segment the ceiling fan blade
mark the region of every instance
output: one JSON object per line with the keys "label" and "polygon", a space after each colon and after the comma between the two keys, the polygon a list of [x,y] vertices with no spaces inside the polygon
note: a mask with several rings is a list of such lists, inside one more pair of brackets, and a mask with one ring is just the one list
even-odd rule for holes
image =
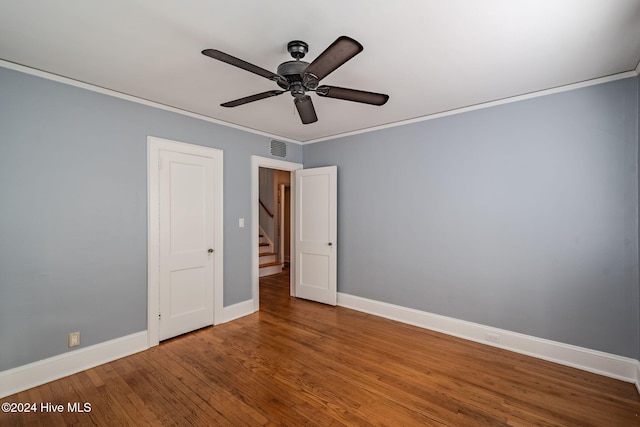
{"label": "ceiling fan blade", "polygon": [[320,96],[357,102],[380,106],[385,104],[389,100],[389,95],[339,87],[322,85],[317,88],[316,93]]}
{"label": "ceiling fan blade", "polygon": [[298,97],[294,98],[294,103],[297,109],[303,124],[308,124],[318,121],[316,114],[311,98],[307,95],[302,97]]}
{"label": "ceiling fan blade", "polygon": [[201,52],[207,56],[253,73],[271,80],[273,81],[287,83],[286,79],[284,77],[267,70],[225,53],[214,49],[206,49]]}
{"label": "ceiling fan blade", "polygon": [[[304,74],[307,86],[312,89],[314,80],[317,87],[317,82],[345,63],[363,50],[363,46],[353,39],[346,36],[341,36],[335,41],[323,52],[305,69]],[[311,85],[307,85],[308,81]]]}
{"label": "ceiling fan blade", "polygon": [[248,103],[271,97],[279,95],[286,91],[280,90],[273,90],[238,99],[221,104],[221,106],[226,107],[234,107]]}

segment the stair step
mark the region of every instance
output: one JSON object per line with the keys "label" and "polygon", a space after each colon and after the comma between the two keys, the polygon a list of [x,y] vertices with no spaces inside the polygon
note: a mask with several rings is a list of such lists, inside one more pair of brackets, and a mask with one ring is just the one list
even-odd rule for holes
{"label": "stair step", "polygon": [[269,256],[272,255],[277,255],[273,252],[262,252],[264,253],[259,253],[259,257]]}
{"label": "stair step", "polygon": [[269,246],[269,243],[259,243],[259,246],[262,247]]}
{"label": "stair step", "polygon": [[281,262],[275,261],[277,262],[273,262],[262,264],[259,265],[260,268],[274,266],[280,266],[284,264]]}

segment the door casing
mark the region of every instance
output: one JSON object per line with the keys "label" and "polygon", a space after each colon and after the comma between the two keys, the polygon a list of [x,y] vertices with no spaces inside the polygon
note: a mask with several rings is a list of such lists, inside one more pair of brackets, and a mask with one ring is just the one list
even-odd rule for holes
{"label": "door casing", "polygon": [[[279,252],[279,262],[284,263],[291,260],[286,260],[285,253],[286,237],[289,236],[289,243],[291,240],[291,232],[289,227],[289,233],[285,232],[287,227],[291,222],[291,205],[289,201],[291,194],[290,195],[291,184],[280,184],[278,189],[279,207],[280,205],[279,214],[279,228],[278,232]],[[285,215],[287,210],[289,211],[289,216]],[[289,199],[287,199],[287,194],[289,195]]]}

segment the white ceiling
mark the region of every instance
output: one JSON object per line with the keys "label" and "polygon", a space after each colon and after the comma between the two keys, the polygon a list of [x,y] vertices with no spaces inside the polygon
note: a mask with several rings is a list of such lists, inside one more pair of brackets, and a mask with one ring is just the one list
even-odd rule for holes
{"label": "white ceiling", "polygon": [[[640,57],[640,0],[543,0],[529,1],[495,0],[328,0],[308,3],[298,0],[107,0],[0,0],[0,59],[159,103],[287,140],[307,142],[426,117],[438,113],[637,70]],[[354,38],[364,46],[364,50],[320,83],[390,94],[389,103],[379,107],[311,95],[320,121],[303,126],[288,94],[233,108],[220,107],[219,103],[278,88],[274,82],[201,55],[202,49],[215,48],[274,72],[280,63],[291,59],[286,49],[287,42],[298,39],[309,43],[310,50],[305,60],[311,61],[341,34]]]}

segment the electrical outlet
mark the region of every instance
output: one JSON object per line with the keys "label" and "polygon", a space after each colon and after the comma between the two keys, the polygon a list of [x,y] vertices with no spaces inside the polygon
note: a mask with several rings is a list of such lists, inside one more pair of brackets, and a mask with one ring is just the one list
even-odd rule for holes
{"label": "electrical outlet", "polygon": [[486,333],[486,340],[495,343],[499,343],[500,341],[500,336],[497,334],[490,333]]}
{"label": "electrical outlet", "polygon": [[76,347],[80,345],[80,332],[73,332],[68,335],[68,346],[69,348],[74,347]]}

